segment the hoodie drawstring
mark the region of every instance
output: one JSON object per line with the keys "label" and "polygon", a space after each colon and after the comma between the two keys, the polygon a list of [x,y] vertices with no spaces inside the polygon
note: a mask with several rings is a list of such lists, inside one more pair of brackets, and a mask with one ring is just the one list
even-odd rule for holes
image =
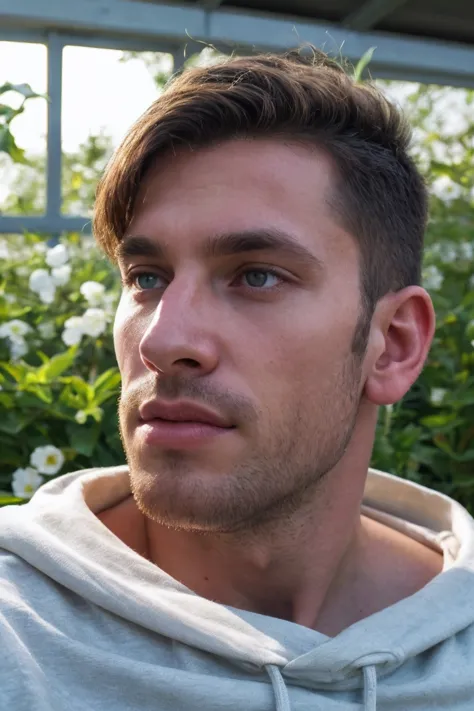
{"label": "hoodie drawstring", "polygon": [[276,702],[276,711],[291,711],[290,701],[287,688],[282,676],[278,665],[268,664],[264,666],[269,675],[271,681]]}
{"label": "hoodie drawstring", "polygon": [[[276,711],[291,711],[291,706],[288,691],[280,670],[278,666],[273,664],[266,664],[265,668],[270,678],[272,685],[276,703]],[[363,667],[364,697],[363,701],[364,707],[364,711],[376,711],[377,699],[377,677],[375,664]]]}
{"label": "hoodie drawstring", "polygon": [[364,711],[376,711],[377,699],[377,681],[376,666],[374,665],[363,666],[364,690]]}

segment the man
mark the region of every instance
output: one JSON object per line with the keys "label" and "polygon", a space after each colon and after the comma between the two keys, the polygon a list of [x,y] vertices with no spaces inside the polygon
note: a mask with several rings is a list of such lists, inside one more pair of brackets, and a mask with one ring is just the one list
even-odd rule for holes
{"label": "man", "polygon": [[68,474],[44,486],[25,507],[8,507],[0,513],[1,709],[47,711],[98,709],[276,711],[472,710],[474,706],[474,630],[473,521],[462,507],[441,494],[369,468],[378,408],[399,401],[419,377],[436,323],[429,295],[419,285],[427,202],[424,184],[408,154],[409,130],[396,108],[374,88],[358,84],[317,51],[311,61],[295,54],[232,59],[210,68],[194,68],[177,77],[128,134],[109,165],[98,189],[94,224],[97,241],[120,269],[124,288],[114,324],[116,354],[123,381],[118,415],[128,466]]}

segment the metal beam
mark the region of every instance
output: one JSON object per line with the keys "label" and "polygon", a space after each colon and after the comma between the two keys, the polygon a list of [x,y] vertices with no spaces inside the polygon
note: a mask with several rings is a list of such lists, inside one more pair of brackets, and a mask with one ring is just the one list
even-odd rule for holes
{"label": "metal beam", "polygon": [[60,37],[64,46],[75,46],[117,50],[143,52],[147,51],[173,54],[177,49],[177,44],[158,39],[156,42],[153,38],[129,38],[122,36],[93,35],[67,34],[61,32]]}
{"label": "metal beam", "polygon": [[364,33],[317,22],[301,22],[300,18],[275,18],[272,14],[229,11],[224,8],[210,13],[199,7],[147,3],[124,0],[84,0],[72,3],[56,0],[0,0],[0,25],[4,28],[49,29],[98,37],[124,37],[157,43],[163,41],[176,45],[190,39],[237,51],[274,50],[279,51],[306,42],[322,48],[332,54],[343,55],[355,63],[370,47],[376,48],[370,67],[375,78],[379,70],[396,78],[417,80],[422,77],[430,82],[460,86],[474,87],[474,48],[461,45],[387,34]]}
{"label": "metal beam", "polygon": [[361,6],[347,16],[342,23],[345,27],[355,30],[362,31],[366,31],[372,28],[385,17],[393,12],[393,11],[407,2],[407,0],[365,0]]}
{"label": "metal beam", "polygon": [[201,5],[204,9],[208,11],[212,11],[218,9],[222,4],[223,0],[201,0]]}
{"label": "metal beam", "polygon": [[47,32],[39,30],[29,30],[9,28],[0,25],[0,41],[32,43],[45,44],[47,41]]}
{"label": "metal beam", "polygon": [[10,0],[0,0],[0,24],[5,28],[8,24],[26,28],[47,28],[52,31],[64,31],[72,33],[84,33],[119,34],[131,37],[136,36],[158,38],[167,38],[182,40],[186,32],[192,37],[201,37],[204,26],[205,11],[201,8],[184,7],[179,5],[155,4],[144,2],[132,2],[128,0],[82,0],[75,2],[66,2],[62,0],[21,0],[17,3]]}
{"label": "metal beam", "polygon": [[60,215],[62,202],[61,177],[62,151],[61,121],[62,101],[62,71],[63,45],[57,35],[51,33],[48,38],[47,75],[47,92],[48,96],[47,113],[47,179],[46,202],[46,215],[50,218]]}
{"label": "metal beam", "polygon": [[76,217],[58,216],[54,217],[42,216],[2,216],[0,218],[0,233],[17,234],[26,231],[41,234],[59,234],[63,232],[83,232],[86,234],[91,234],[91,219],[84,217]]}

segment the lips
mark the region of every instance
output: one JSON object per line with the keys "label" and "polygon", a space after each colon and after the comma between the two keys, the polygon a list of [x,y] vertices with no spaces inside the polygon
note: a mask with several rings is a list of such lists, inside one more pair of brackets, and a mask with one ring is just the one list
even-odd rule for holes
{"label": "lips", "polygon": [[174,403],[166,403],[161,400],[153,400],[146,403],[140,408],[139,413],[140,417],[143,422],[150,422],[154,420],[159,420],[173,422],[201,423],[223,428],[228,429],[233,427],[232,423],[224,417],[204,407],[191,403],[182,402]]}

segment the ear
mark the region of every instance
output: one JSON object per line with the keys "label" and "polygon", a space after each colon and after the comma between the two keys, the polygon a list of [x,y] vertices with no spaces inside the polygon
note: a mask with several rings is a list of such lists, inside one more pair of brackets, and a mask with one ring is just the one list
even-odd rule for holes
{"label": "ear", "polygon": [[422,287],[412,286],[395,293],[391,293],[382,298],[377,305],[372,321],[371,332],[367,354],[369,358],[369,367],[364,392],[369,401],[377,405],[393,404],[402,398],[417,379],[424,365],[435,332],[435,314],[430,296]]}

